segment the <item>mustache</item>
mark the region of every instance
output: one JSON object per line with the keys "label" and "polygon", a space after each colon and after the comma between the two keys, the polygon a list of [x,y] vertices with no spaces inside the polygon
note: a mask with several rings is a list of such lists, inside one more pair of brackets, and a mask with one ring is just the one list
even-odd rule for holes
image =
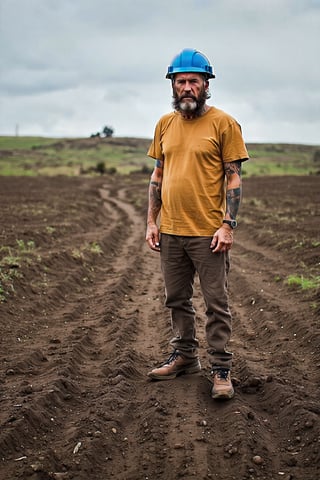
{"label": "mustache", "polygon": [[197,101],[197,99],[194,95],[190,94],[188,95],[186,94],[181,96],[177,99],[179,100],[183,100],[185,98],[190,98],[195,101]]}

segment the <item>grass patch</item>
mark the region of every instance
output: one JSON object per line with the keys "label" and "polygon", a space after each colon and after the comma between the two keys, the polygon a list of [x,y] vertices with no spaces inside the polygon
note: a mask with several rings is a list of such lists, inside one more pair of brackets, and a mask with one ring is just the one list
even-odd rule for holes
{"label": "grass patch", "polygon": [[94,242],[92,242],[89,246],[89,248],[90,252],[95,254],[99,255],[103,253],[103,251],[101,247],[98,243]]}
{"label": "grass patch", "polygon": [[[16,246],[4,246],[0,247],[0,302],[5,301],[6,297],[15,291],[14,288],[14,283],[17,278],[22,278],[22,274],[19,270],[24,263],[30,265],[33,261],[36,246],[33,240],[26,241],[18,239],[16,241]],[[37,261],[41,261],[41,257],[36,257]]]}
{"label": "grass patch", "polygon": [[18,246],[19,251],[23,253],[27,253],[35,249],[35,242],[32,240],[30,240],[26,242],[23,240],[18,240],[17,238],[16,242]]}
{"label": "grass patch", "polygon": [[248,144],[248,148],[250,161],[244,163],[243,168],[244,176],[272,176],[295,175],[303,175],[316,174],[319,168],[314,160],[315,151],[319,148],[314,146],[282,144]]}
{"label": "grass patch", "polygon": [[9,295],[13,293],[14,293],[14,283],[15,279],[23,277],[22,276],[22,274],[15,268],[3,268],[0,264],[0,303],[4,302]]}
{"label": "grass patch", "polygon": [[96,255],[100,255],[104,252],[103,251],[100,245],[96,242],[92,242],[86,244],[81,247],[77,248],[74,248],[71,253],[72,257],[79,260],[79,259],[84,260],[85,256],[85,253],[88,252]]}
{"label": "grass patch", "polygon": [[307,278],[302,275],[289,275],[286,280],[286,282],[289,286],[293,286],[298,287],[304,290],[316,289],[320,287],[320,276],[315,276],[308,278]]}
{"label": "grass patch", "polygon": [[30,149],[53,144],[57,142],[57,139],[52,138],[27,136],[0,136],[0,149],[18,150],[23,149]]}

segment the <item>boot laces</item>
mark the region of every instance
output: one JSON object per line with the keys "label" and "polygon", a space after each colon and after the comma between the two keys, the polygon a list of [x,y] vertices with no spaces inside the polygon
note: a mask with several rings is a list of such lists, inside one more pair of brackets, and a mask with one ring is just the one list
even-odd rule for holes
{"label": "boot laces", "polygon": [[174,350],[170,355],[168,359],[164,362],[162,366],[171,364],[172,363],[180,356],[182,355],[176,350]]}
{"label": "boot laces", "polygon": [[212,373],[213,375],[218,377],[219,379],[224,380],[226,381],[228,378],[229,370],[227,369],[216,369],[212,371]]}

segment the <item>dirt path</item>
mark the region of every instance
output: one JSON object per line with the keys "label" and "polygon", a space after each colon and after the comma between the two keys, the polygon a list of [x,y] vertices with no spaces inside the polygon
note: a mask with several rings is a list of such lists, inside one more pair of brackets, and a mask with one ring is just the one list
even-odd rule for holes
{"label": "dirt path", "polygon": [[[47,480],[51,479],[102,480],[214,479],[315,480],[320,477],[319,376],[320,367],[318,310],[309,306],[316,300],[289,288],[283,281],[296,260],[285,244],[273,234],[267,240],[261,231],[257,234],[254,222],[258,195],[262,202],[266,197],[257,182],[246,182],[247,201],[233,251],[230,281],[230,295],[234,321],[234,332],[230,347],[235,355],[233,374],[236,392],[234,400],[224,403],[214,403],[210,397],[209,366],[207,362],[202,298],[196,281],[195,294],[202,373],[166,382],[150,382],[145,374],[167,355],[170,332],[169,313],[163,308],[164,294],[158,256],[147,248],[144,241],[146,179],[136,175],[124,180],[116,177],[93,179],[0,179],[0,197],[3,207],[1,226],[1,244],[14,248],[17,239],[35,241],[35,251],[25,253],[25,261],[11,267],[24,275],[15,281],[15,291],[0,307],[2,330],[0,392],[0,480]],[[312,204],[319,185],[311,176],[303,209]],[[271,215],[264,225],[266,233],[275,217]],[[306,257],[313,258],[315,252],[309,248]],[[296,194],[297,182],[292,190]]]}

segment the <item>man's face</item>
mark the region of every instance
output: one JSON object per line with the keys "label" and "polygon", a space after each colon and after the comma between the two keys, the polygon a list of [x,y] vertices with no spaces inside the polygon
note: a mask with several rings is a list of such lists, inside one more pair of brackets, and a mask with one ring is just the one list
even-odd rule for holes
{"label": "man's face", "polygon": [[198,73],[179,73],[175,75],[172,87],[173,87],[173,96],[174,100],[173,105],[176,110],[184,112],[196,113],[198,110],[201,111],[207,98],[207,90],[209,85],[208,81],[204,79],[204,76]]}

